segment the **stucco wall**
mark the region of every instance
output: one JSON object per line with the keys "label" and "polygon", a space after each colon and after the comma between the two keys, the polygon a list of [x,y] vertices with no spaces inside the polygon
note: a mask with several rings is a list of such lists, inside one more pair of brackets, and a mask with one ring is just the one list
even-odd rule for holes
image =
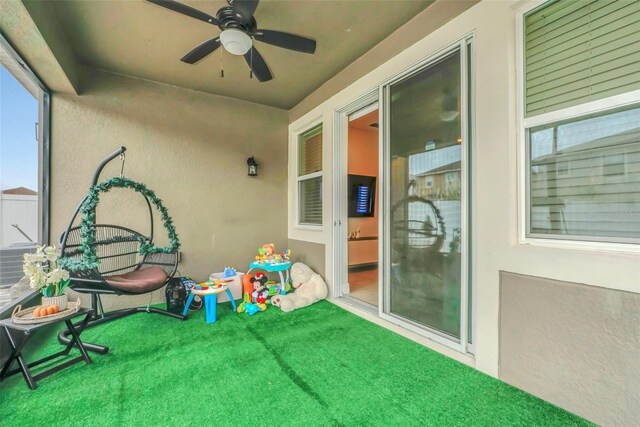
{"label": "stucco wall", "polygon": [[500,292],[500,378],[515,386],[585,417],[599,424],[625,426],[640,425],[640,326],[640,294],[502,272]]}
{"label": "stucco wall", "polygon": [[[605,250],[585,244],[562,247],[552,242],[525,242],[520,239],[519,177],[518,173],[519,149],[517,109],[518,91],[517,81],[516,30],[517,9],[528,2],[484,1],[475,5],[412,45],[404,45],[401,53],[354,81],[311,109],[305,101],[293,110],[290,132],[305,128],[308,124],[322,120],[325,139],[323,187],[324,227],[318,231],[297,230],[294,223],[289,223],[289,237],[325,244],[328,282],[334,277],[333,254],[333,154],[335,126],[334,117],[336,111],[366,95],[389,79],[457,42],[465,35],[473,34],[473,125],[471,146],[473,173],[470,191],[472,196],[471,274],[474,318],[473,327],[473,358],[468,362],[483,372],[498,378],[500,339],[499,326],[500,290],[500,270],[640,294],[640,258],[635,248]],[[569,401],[588,400],[593,410],[607,415],[604,401],[595,398],[588,390],[581,390],[579,395],[565,388],[555,395],[546,397],[553,403],[566,406]],[[582,336],[586,341],[599,339],[591,330],[576,323],[575,334]],[[616,315],[630,318],[632,307],[620,305]],[[628,357],[623,350],[612,348],[612,360]],[[423,344],[443,351],[426,338]],[[536,304],[552,303],[541,298]],[[308,111],[297,118],[299,111]],[[578,415],[591,416],[586,411]]]}
{"label": "stucco wall", "polygon": [[[287,111],[146,81],[85,69],[81,96],[54,93],[52,103],[51,227],[52,241],[57,241],[77,204],[85,195],[96,167],[102,158],[122,145],[127,147],[125,175],[152,188],[164,202],[174,220],[182,245],[182,262],[179,267],[181,273],[199,280],[206,279],[210,273],[231,265],[244,272],[260,245],[270,241],[283,249],[286,245]],[[135,193],[116,190],[103,196],[98,211],[98,221],[143,227],[147,224],[144,201]],[[259,164],[258,177],[248,177],[246,161],[253,154]],[[114,160],[103,172],[103,179],[120,173],[120,162]],[[156,223],[156,235],[164,237],[161,224]]]}
{"label": "stucco wall", "polygon": [[325,249],[324,245],[310,242],[289,239],[288,243],[289,247],[292,251],[294,261],[302,262],[308,265],[316,272],[325,278]]}

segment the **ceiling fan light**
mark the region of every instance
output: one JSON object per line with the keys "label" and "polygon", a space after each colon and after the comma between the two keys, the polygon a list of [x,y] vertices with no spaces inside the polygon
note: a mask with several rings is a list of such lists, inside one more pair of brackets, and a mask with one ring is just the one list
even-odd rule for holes
{"label": "ceiling fan light", "polygon": [[220,41],[224,48],[230,53],[234,55],[243,55],[251,49],[252,45],[252,41],[250,37],[245,33],[237,29],[225,29],[220,35]]}

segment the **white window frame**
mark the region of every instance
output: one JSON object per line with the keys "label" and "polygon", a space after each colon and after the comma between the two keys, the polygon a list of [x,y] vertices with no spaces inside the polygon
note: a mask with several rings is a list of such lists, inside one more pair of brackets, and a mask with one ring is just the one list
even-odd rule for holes
{"label": "white window frame", "polygon": [[542,236],[530,234],[529,213],[529,147],[527,135],[527,130],[536,127],[582,117],[591,114],[602,113],[618,108],[640,104],[640,90],[633,91],[530,117],[525,118],[524,33],[524,18],[526,14],[550,1],[548,0],[534,0],[519,8],[516,12],[516,34],[517,132],[518,202],[518,244],[597,251],[604,251],[640,253],[640,246],[632,239],[611,242],[610,239],[600,239],[596,237],[556,235]]}
{"label": "white window frame", "polygon": [[49,244],[50,240],[50,229],[49,225],[50,209],[50,150],[51,96],[49,90],[14,49],[8,41],[0,34],[0,47],[15,63],[19,65],[25,77],[33,83],[38,88],[39,94],[37,99],[38,103],[38,123],[37,130],[38,152],[38,222],[39,226],[38,230],[37,243],[41,245]]}
{"label": "white window frame", "polygon": [[[293,173],[295,173],[295,190],[293,193],[293,208],[295,212],[295,218],[294,229],[314,231],[322,231],[324,224],[324,177],[325,157],[324,153],[325,139],[324,135],[325,127],[321,117],[309,122],[291,134],[292,155],[293,163]],[[302,135],[312,130],[318,126],[322,126],[320,132],[322,136],[322,163],[320,171],[300,176],[298,176],[299,166],[299,142]],[[301,223],[300,218],[300,182],[318,177],[322,178],[322,194],[321,201],[322,207],[321,224],[315,224]]]}

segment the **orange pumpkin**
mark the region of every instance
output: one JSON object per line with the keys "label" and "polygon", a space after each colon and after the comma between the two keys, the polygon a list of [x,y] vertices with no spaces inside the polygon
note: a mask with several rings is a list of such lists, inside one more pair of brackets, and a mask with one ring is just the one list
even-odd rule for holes
{"label": "orange pumpkin", "polygon": [[39,306],[35,308],[33,312],[33,316],[37,318],[37,317],[41,317],[40,312],[43,307],[41,306]]}

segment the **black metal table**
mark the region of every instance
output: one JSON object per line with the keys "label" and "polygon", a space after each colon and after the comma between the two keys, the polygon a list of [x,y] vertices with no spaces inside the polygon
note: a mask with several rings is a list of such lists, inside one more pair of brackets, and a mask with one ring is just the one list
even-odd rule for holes
{"label": "black metal table", "polygon": [[[11,319],[0,320],[0,325],[8,339],[12,349],[10,356],[0,372],[0,381],[11,375],[21,372],[30,389],[37,389],[37,381],[68,367],[83,361],[88,364],[92,362],[80,338],[81,334],[94,314],[94,309],[80,308],[78,311],[67,316],[44,323],[36,324],[14,324]],[[65,321],[72,338],[63,350],[27,364],[22,352],[22,350],[39,328]],[[30,368],[41,364],[61,356],[67,356],[75,345],[82,355],[52,367],[34,376],[30,373]],[[84,319],[74,327],[71,319],[84,314]],[[18,368],[10,370],[13,360],[18,362]],[[22,332],[23,338],[20,342],[16,336]]]}

